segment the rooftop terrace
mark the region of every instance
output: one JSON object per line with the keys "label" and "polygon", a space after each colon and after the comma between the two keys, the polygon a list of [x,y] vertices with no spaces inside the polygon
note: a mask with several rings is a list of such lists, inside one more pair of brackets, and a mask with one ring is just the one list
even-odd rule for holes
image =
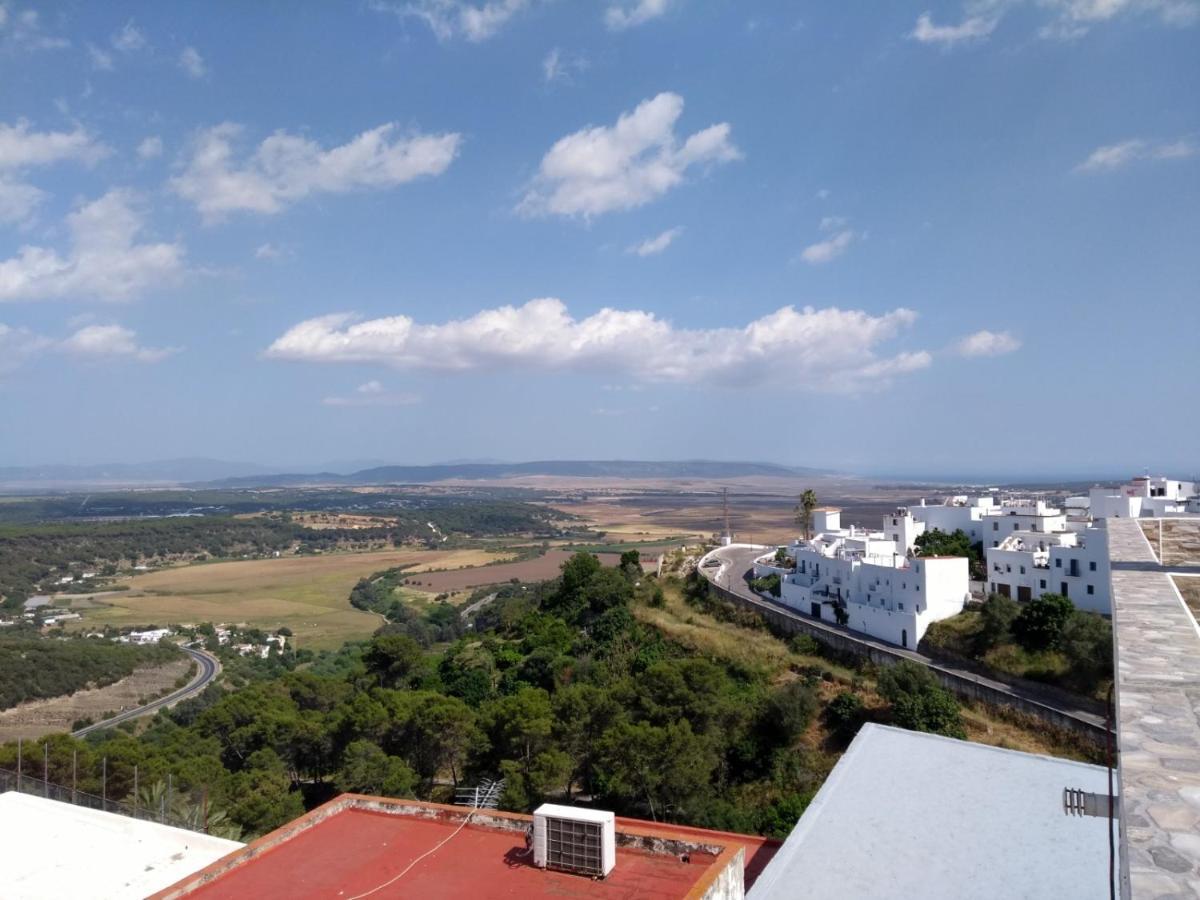
{"label": "rooftop terrace", "polygon": [[[1167,566],[1160,565],[1140,522],[1120,518],[1108,520],[1117,670],[1116,693],[1122,844],[1122,896],[1129,898],[1200,898],[1200,634],[1200,630],[1170,575],[1176,565],[1188,566],[1187,556],[1179,564],[1166,552]],[[1181,537],[1200,523],[1183,523],[1189,527],[1171,530]]]}
{"label": "rooftop terrace", "polygon": [[713,885],[752,883],[778,847],[778,842],[752,837],[617,818],[617,865],[603,881],[534,867],[525,841],[532,817],[483,809],[470,816],[467,808],[345,794],[305,816],[165,890],[157,897],[238,898],[351,898],[368,897],[473,898],[553,896],[669,900],[704,896]]}

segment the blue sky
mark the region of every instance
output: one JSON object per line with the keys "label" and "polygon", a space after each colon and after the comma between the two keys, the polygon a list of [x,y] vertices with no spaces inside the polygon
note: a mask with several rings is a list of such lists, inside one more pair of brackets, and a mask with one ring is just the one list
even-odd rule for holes
{"label": "blue sky", "polygon": [[748,458],[900,475],[1117,474],[1148,467],[1186,474],[1197,470],[1200,325],[1200,0],[953,0],[949,2],[739,3],[710,0],[421,0],[348,4],[25,4],[8,0],[0,27],[0,465],[209,456],[297,468],[330,459]]}

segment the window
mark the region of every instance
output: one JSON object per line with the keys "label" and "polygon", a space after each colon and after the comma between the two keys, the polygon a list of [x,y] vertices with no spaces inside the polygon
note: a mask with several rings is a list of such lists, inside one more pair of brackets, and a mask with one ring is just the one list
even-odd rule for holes
{"label": "window", "polygon": [[[995,593],[996,589],[995,582],[991,582],[990,585],[990,592]],[[1043,582],[1042,586],[1044,587],[1045,583]]]}
{"label": "window", "polygon": [[1062,568],[1062,560],[1063,559],[1059,558],[1055,560],[1055,567],[1058,568]]}
{"label": "window", "polygon": [[1094,586],[1092,585],[1087,585],[1087,591],[1086,591],[1088,595],[1093,595],[1094,593]]}
{"label": "window", "polygon": [[899,610],[902,611],[904,610],[904,605],[901,601],[898,605]]}
{"label": "window", "polygon": [[1092,571],[1096,571],[1097,569],[1097,564],[1095,561],[1091,561],[1090,563],[1089,561],[1089,570]]}
{"label": "window", "polygon": [[998,547],[998,541],[993,541],[993,547]]}
{"label": "window", "polygon": [[1007,564],[1005,566],[1005,570],[1007,573],[1011,573],[1011,565]]}
{"label": "window", "polygon": [[895,518],[893,518],[892,522],[893,526],[899,525],[898,524],[898,520]]}
{"label": "window", "polygon": [[998,531],[999,523],[995,522],[993,524],[993,531]]}
{"label": "window", "polygon": [[921,589],[920,584],[916,585],[916,590],[918,593]]}
{"label": "window", "polygon": [[1019,567],[1020,569],[1020,574],[1024,575],[1025,573],[1026,575],[1026,567],[1023,565]]}
{"label": "window", "polygon": [[1047,585],[1047,583],[1045,579],[1041,579],[1040,582],[1040,587],[1041,589],[1045,589]]}

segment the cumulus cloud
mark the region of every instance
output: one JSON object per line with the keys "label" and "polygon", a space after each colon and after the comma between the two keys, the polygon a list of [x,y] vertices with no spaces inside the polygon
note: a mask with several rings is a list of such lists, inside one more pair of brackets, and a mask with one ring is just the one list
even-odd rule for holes
{"label": "cumulus cloud", "polygon": [[854,242],[863,236],[848,227],[848,220],[837,215],[821,218],[819,229],[824,232],[829,233],[829,237],[811,244],[804,248],[800,255],[801,260],[811,265],[822,265],[830,262],[845,253]]}
{"label": "cumulus cloud", "polygon": [[406,2],[386,2],[382,0],[371,0],[369,6],[376,11],[390,13],[402,19],[415,18],[425,23],[439,40],[449,40],[456,37],[462,37],[471,42],[481,42],[494,36],[513,18],[533,5],[533,0],[493,0],[483,3],[472,3],[465,0],[410,0]]}
{"label": "cumulus cloud", "polygon": [[20,178],[21,173],[31,168],[45,166],[64,161],[75,161],[90,165],[108,153],[108,149],[95,140],[83,129],[78,127],[71,131],[35,132],[26,120],[21,119],[14,124],[0,123],[0,224],[11,224],[25,222],[44,198],[44,192]]}
{"label": "cumulus cloud", "polygon": [[590,126],[559,139],[543,157],[538,174],[516,209],[522,214],[534,215],[590,216],[642,206],[681,184],[690,169],[740,159],[740,153],[730,139],[731,126],[727,123],[714,124],[679,141],[674,128],[685,106],[682,96],[665,92],[639,104],[632,112],[624,113],[613,126]]}
{"label": "cumulus cloud", "polygon": [[967,0],[963,6],[963,20],[957,25],[936,25],[928,11],[920,15],[910,36],[920,42],[947,47],[985,39],[991,35],[1005,15],[1020,6],[1031,6],[1048,17],[1038,29],[1038,36],[1048,39],[1070,40],[1079,38],[1096,25],[1124,19],[1148,18],[1169,27],[1188,27],[1200,20],[1200,0]]}
{"label": "cumulus cloud", "polygon": [[547,298],[482,311],[470,317],[438,324],[421,324],[404,315],[361,321],[343,313],[306,320],[289,329],[266,350],[266,357],[282,360],[384,364],[402,370],[469,372],[521,369],[549,372],[585,371],[644,382],[687,383],[751,386],[772,382],[800,390],[854,391],[885,387],[893,377],[930,366],[931,356],[926,350],[880,354],[880,347],[911,327],[917,314],[902,308],[880,315],[852,310],[783,307],[742,327],[682,329],[648,311],[605,309],[579,320],[571,316],[562,300]]}
{"label": "cumulus cloud", "polygon": [[114,67],[114,61],[111,53],[103,49],[92,44],[87,45],[88,56],[93,69],[99,71],[112,71]]}
{"label": "cumulus cloud", "polygon": [[994,357],[1014,352],[1021,347],[1021,342],[1008,331],[995,332],[987,330],[981,330],[964,337],[956,342],[953,349],[958,355],[969,358],[982,357]]}
{"label": "cumulus cloud", "polygon": [[646,239],[640,243],[627,248],[627,252],[643,257],[662,254],[683,231],[683,227],[674,227],[663,232],[656,236]]}
{"label": "cumulus cloud", "polygon": [[327,396],[323,401],[324,405],[343,407],[374,407],[414,405],[421,402],[421,397],[417,394],[405,392],[392,392],[385,389],[381,382],[372,380],[358,386],[351,395]]}
{"label": "cumulus cloud", "polygon": [[605,22],[608,28],[615,31],[634,27],[664,15],[672,4],[672,0],[625,0],[625,2],[612,3],[605,11]]}
{"label": "cumulus cloud", "polygon": [[203,78],[207,73],[207,67],[201,54],[192,46],[187,46],[181,52],[178,61],[180,68],[190,77],[194,79]]}
{"label": "cumulus cloud", "polygon": [[150,348],[139,345],[136,332],[119,325],[96,325],[82,327],[59,344],[59,349],[77,356],[92,359],[127,359],[147,363],[158,362],[177,352],[177,348]]}
{"label": "cumulus cloud", "polygon": [[124,300],[133,298],[162,285],[174,283],[184,272],[184,249],[179,243],[139,243],[137,239],[144,228],[137,195],[126,189],[113,189],[98,199],[80,207],[66,218],[71,237],[71,247],[66,256],[46,247],[22,246],[16,256],[0,262],[0,302],[43,299],[102,300]]}
{"label": "cumulus cloud", "polygon": [[446,170],[457,154],[462,137],[455,133],[437,134],[401,133],[397,125],[388,123],[366,131],[344,144],[327,149],[306,138],[279,131],[264,140],[246,162],[235,161],[234,141],[242,129],[233,123],[224,123],[199,133],[185,170],[170,182],[177,194],[191,201],[209,222],[236,211],[274,214],[293,202],[315,193],[339,193],[368,188],[390,188],[424,176],[438,176]]}
{"label": "cumulus cloud", "polygon": [[1087,174],[1097,174],[1115,171],[1137,161],[1155,161],[1184,159],[1196,155],[1197,146],[1189,140],[1183,139],[1171,142],[1158,142],[1141,139],[1131,139],[1114,144],[1098,147],[1085,160],[1075,167],[1076,172]]}
{"label": "cumulus cloud", "polygon": [[87,131],[79,127],[69,131],[33,131],[28,120],[20,119],[14,124],[0,123],[0,171],[9,171],[70,160],[91,164],[107,155],[108,149],[89,135]]}

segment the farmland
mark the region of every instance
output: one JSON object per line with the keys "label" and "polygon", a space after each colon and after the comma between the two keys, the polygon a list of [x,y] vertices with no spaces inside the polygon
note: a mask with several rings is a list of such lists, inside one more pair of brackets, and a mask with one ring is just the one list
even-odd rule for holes
{"label": "farmland", "polygon": [[473,549],[442,551],[398,549],[392,550],[208,563],[183,566],[122,578],[117,586],[129,589],[72,599],[73,608],[84,614],[78,628],[90,628],[106,624],[121,626],[175,623],[237,622],[272,630],[286,626],[293,631],[297,645],[311,649],[336,649],[346,641],[367,637],[380,625],[380,617],[349,607],[348,596],[356,581],[378,571],[403,565],[452,569],[506,559],[506,554]]}

